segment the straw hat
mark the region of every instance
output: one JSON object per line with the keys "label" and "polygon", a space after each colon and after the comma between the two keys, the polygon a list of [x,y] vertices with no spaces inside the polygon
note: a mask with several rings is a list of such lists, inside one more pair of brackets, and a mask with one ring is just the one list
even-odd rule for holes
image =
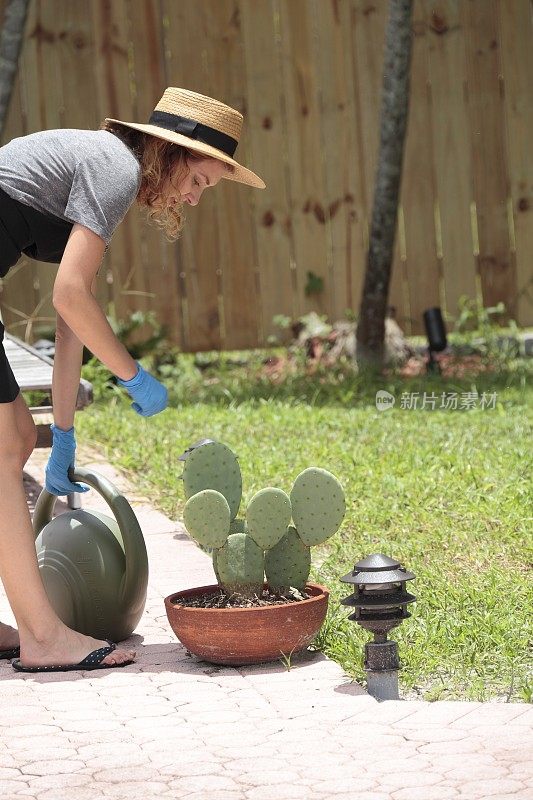
{"label": "straw hat", "polygon": [[265,182],[252,171],[242,166],[233,158],[241,133],[243,117],[238,111],[210,97],[180,88],[168,87],[151,115],[148,124],[135,123],[106,118],[106,122],[115,122],[177,144],[204,155],[218,159],[234,166],[235,170],[232,174],[228,172],[222,177],[258,188],[265,188]]}

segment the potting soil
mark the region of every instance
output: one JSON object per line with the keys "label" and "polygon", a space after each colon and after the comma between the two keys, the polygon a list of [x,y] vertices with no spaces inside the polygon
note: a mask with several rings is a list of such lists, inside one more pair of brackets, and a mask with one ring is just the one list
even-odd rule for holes
{"label": "potting soil", "polygon": [[272,592],[268,590],[263,590],[261,596],[256,595],[252,598],[247,598],[237,593],[230,595],[226,594],[222,589],[218,589],[216,592],[187,598],[181,598],[173,604],[186,607],[207,608],[248,608],[291,603],[298,602],[307,599],[311,596],[306,591],[301,592],[295,589],[285,595]]}

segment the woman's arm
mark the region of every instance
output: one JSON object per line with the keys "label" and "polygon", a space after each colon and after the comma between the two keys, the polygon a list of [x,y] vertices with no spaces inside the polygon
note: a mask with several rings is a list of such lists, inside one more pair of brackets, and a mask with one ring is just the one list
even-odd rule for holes
{"label": "woman's arm", "polygon": [[53,374],[52,389],[54,420],[55,425],[63,430],[68,430],[73,426],[76,401],[80,380],[83,345],[77,337],[71,330],[61,316],[57,313],[57,318],[55,342],[55,352]]}
{"label": "woman's arm", "polygon": [[[105,243],[99,236],[77,222],[73,227],[59,267],[53,290],[53,305],[60,318],[59,355],[56,351],[55,384],[55,403],[62,417],[66,415],[66,420],[55,420],[58,426],[64,428],[64,423],[73,412],[75,402],[74,379],[77,375],[76,392],[79,381],[79,371],[81,367],[81,342],[112,372],[123,380],[130,380],[137,372],[137,365],[124,346],[116,337],[91,290],[105,250]],[[65,391],[65,399],[60,398]],[[64,329],[69,329],[73,336]]]}
{"label": "woman's arm", "polygon": [[[61,316],[57,313],[55,341],[55,352],[52,387],[55,426],[67,431],[74,423],[75,408],[80,381],[83,352],[83,344],[69,327]],[[91,293],[96,297],[97,279],[95,275],[91,288]]]}

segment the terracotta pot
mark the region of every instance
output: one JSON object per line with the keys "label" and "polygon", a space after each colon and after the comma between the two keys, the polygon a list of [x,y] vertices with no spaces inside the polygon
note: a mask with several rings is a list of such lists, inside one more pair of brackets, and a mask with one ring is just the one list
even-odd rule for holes
{"label": "terracotta pot", "polygon": [[170,625],[178,638],[189,651],[206,661],[218,664],[235,665],[253,664],[276,660],[285,655],[298,652],[306,648],[317,634],[326,616],[329,593],[324,586],[308,583],[305,591],[312,596],[302,601],[251,608],[212,609],[188,607],[173,604],[181,598],[187,598],[213,592],[217,589],[217,585],[204,586],[178,592],[165,598],[165,608]]}

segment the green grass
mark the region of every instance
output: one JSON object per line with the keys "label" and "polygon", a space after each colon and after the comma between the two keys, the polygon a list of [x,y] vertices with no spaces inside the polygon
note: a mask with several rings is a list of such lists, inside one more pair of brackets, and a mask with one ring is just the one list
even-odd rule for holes
{"label": "green grass", "polygon": [[[207,436],[227,443],[239,456],[244,485],[242,508],[256,491],[271,484],[289,491],[296,474],[312,464],[328,468],[342,481],[347,499],[347,513],[340,531],[324,545],[313,549],[312,579],[327,585],[331,592],[329,614],[315,644],[358,681],[364,681],[363,646],[370,636],[347,618],[349,611],[338,603],[351,589],[338,581],[359,559],[376,551],[396,557],[418,577],[408,588],[418,596],[410,618],[391,634],[398,641],[403,668],[400,677],[402,693],[430,698],[532,700],[530,613],[533,599],[528,565],[533,515],[531,438],[533,426],[532,391],[526,368],[507,374],[446,381],[438,377],[403,380],[397,377],[365,379],[342,366],[309,377],[300,371],[277,386],[258,376],[257,363],[231,368],[224,358],[221,366],[198,373],[183,356],[181,372],[171,374],[173,407],[154,418],[144,420],[129,410],[127,401],[116,393],[77,416],[78,439],[98,442],[113,464],[127,471],[129,478],[167,515],[180,519],[184,506],[179,455],[190,443]],[[495,410],[409,411],[398,408],[401,391],[472,392],[498,392]],[[376,389],[386,389],[396,396],[395,409],[378,413],[374,401]]]}

